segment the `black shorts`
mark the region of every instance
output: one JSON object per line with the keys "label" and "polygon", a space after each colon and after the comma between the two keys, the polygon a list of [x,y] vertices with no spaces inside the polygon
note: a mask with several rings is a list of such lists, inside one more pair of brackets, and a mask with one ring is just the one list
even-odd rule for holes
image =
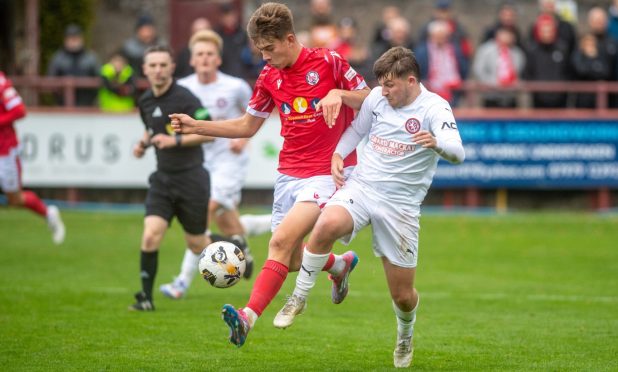
{"label": "black shorts", "polygon": [[170,223],[175,215],[186,233],[196,235],[205,233],[208,220],[208,207],[210,195],[210,178],[208,172],[200,166],[186,171],[170,173],[157,170],[149,176],[150,185],[145,202],[146,210],[145,216],[153,215],[160,216]]}

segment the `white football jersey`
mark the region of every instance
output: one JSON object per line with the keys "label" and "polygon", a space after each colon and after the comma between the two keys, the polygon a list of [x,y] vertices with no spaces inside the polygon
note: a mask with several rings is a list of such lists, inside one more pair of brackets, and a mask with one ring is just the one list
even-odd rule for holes
{"label": "white football jersey", "polygon": [[428,130],[440,142],[455,139],[461,141],[454,116],[448,102],[436,94],[429,91],[421,84],[421,93],[411,104],[400,108],[393,108],[383,96],[381,87],[374,88],[365,100],[357,116],[352,124],[352,128],[362,137],[367,136],[367,142],[352,176],[380,193],[386,193],[395,200],[402,200],[420,206],[431,184],[440,156],[432,149],[427,149],[413,142],[412,135],[421,130]]}
{"label": "white football jersey", "polygon": [[[184,78],[178,80],[178,84],[187,88],[200,100],[202,104],[208,111],[212,120],[223,120],[237,118],[243,115],[253,92],[248,84],[244,80],[221,72],[217,72],[217,78],[213,83],[205,84],[200,83],[195,73]],[[212,142],[203,144],[205,162],[205,166],[210,169],[213,165],[222,166],[227,163],[241,162],[248,163],[248,152],[246,148],[241,154],[236,154],[230,151],[230,139],[226,138],[217,138]]]}

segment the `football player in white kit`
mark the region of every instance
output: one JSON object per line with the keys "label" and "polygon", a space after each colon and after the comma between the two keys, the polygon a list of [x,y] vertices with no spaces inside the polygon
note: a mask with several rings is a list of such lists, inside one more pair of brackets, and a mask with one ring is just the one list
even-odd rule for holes
{"label": "football player in white kit", "polygon": [[[307,271],[319,274],[337,238],[347,245],[363,227],[372,224],[373,249],[376,256],[381,257],[397,320],[397,340],[394,356],[394,367],[406,367],[411,364],[413,350],[412,343],[413,329],[419,297],[414,285],[415,271],[417,263],[420,207],[430,186],[440,157],[452,163],[461,163],[465,156],[461,140],[451,108],[447,101],[426,89],[420,82],[418,61],[410,50],[402,47],[395,47],[383,54],[374,64],[374,72],[381,86],[372,90],[352,124],[343,134],[332,157],[332,175],[339,188],[326,205],[315,226],[303,255],[302,265],[308,269],[299,272],[294,292],[289,304],[300,303],[304,306],[285,306],[277,316],[280,327],[291,325],[295,316],[304,310],[308,293],[315,283],[317,275],[307,275]],[[349,178],[344,183],[342,159],[354,149],[365,136],[368,140],[357,166]]]}
{"label": "football player in white kit", "polygon": [[[211,195],[209,209],[209,221],[216,221],[220,232],[242,248],[247,258],[248,265],[244,275],[249,279],[252,269],[252,258],[247,245],[245,229],[239,218],[237,207],[240,202],[241,194],[248,168],[249,158],[247,148],[248,139],[215,138],[212,142],[203,144],[204,156],[204,167],[209,171],[211,179]],[[223,43],[221,37],[213,30],[202,30],[193,34],[189,42],[191,53],[190,63],[194,69],[195,73],[178,80],[178,84],[187,88],[198,98],[207,110],[212,121],[240,117],[247,106],[252,93],[250,86],[242,79],[231,76],[219,71]],[[181,265],[180,274],[171,282],[160,287],[161,293],[175,300],[183,297],[196,273],[199,256],[187,249]],[[270,218],[268,214],[266,224],[270,228]]]}

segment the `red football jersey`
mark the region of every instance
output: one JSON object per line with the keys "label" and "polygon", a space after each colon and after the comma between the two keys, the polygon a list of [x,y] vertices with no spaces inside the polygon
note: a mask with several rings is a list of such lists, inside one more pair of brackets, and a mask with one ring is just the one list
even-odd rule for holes
{"label": "red football jersey", "polygon": [[[12,147],[17,146],[17,137],[13,125],[13,121],[22,116],[26,112],[21,98],[10,82],[1,71],[0,73],[0,156],[7,155]],[[11,113],[14,109],[15,114]]]}
{"label": "red football jersey", "polygon": [[[279,70],[266,64],[257,80],[247,111],[251,115],[267,118],[275,106],[279,109],[281,124],[281,135],[284,139],[283,146],[279,156],[279,172],[293,177],[306,178],[317,175],[329,175],[331,171],[331,158],[335,148],[343,132],[352,122],[354,115],[353,110],[347,106],[342,107],[335,125],[331,130],[326,124],[321,112],[315,112],[315,105],[332,89],[358,90],[367,86],[363,78],[348,63],[335,52],[321,48],[303,48],[297,60],[291,67]],[[356,165],[356,153],[352,152],[344,161],[345,166]]]}

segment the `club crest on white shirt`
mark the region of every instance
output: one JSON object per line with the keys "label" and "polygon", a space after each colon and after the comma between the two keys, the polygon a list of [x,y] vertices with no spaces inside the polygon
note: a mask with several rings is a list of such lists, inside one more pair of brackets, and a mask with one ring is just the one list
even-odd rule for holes
{"label": "club crest on white shirt", "polygon": [[319,82],[320,78],[318,72],[312,70],[312,71],[307,72],[306,77],[306,81],[309,85],[313,86],[317,84]]}
{"label": "club crest on white shirt", "polygon": [[407,131],[412,134],[416,133],[420,130],[421,126],[420,121],[415,118],[411,118],[406,121],[405,126],[406,131]]}

